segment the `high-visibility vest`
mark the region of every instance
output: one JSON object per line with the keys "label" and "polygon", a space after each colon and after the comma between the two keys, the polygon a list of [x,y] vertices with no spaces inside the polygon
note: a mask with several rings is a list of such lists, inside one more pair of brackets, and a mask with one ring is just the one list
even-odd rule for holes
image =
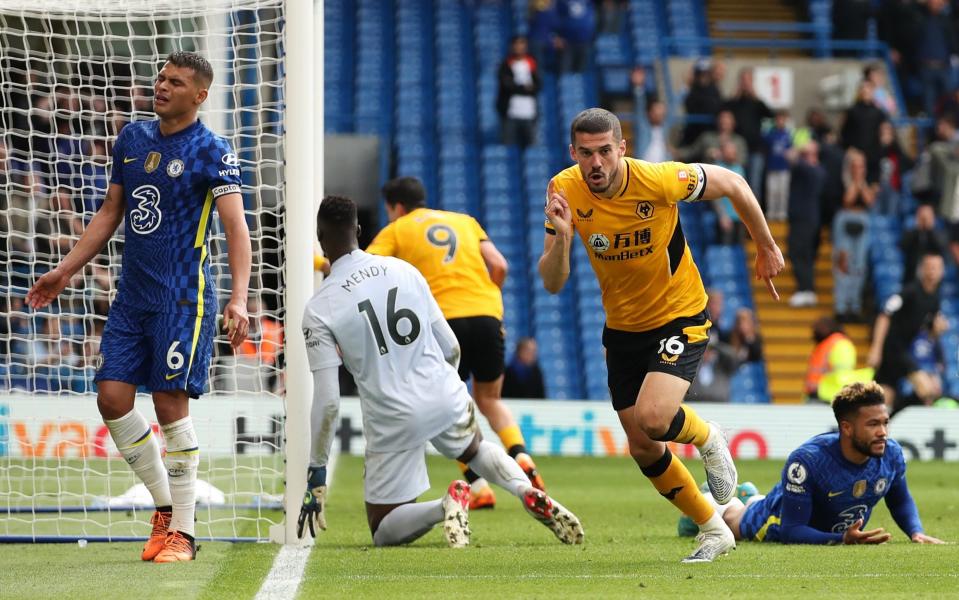
{"label": "high-visibility vest", "polygon": [[236,351],[239,356],[259,357],[262,363],[271,366],[275,364],[276,358],[283,345],[283,334],[282,325],[271,318],[263,316],[259,320],[260,335],[258,340],[246,339]]}
{"label": "high-visibility vest", "polygon": [[828,372],[838,370],[851,370],[855,368],[856,362],[856,350],[851,340],[844,333],[836,332],[829,336],[815,347],[809,360],[805,382],[805,390],[808,395],[815,395],[821,379]]}

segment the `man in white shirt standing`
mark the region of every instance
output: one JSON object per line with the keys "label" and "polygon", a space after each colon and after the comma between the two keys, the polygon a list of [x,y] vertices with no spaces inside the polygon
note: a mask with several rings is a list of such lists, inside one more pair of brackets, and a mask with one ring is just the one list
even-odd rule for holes
{"label": "man in white shirt standing", "polygon": [[497,101],[497,110],[501,118],[501,140],[504,145],[517,145],[524,147],[534,144],[536,139],[537,97],[541,84],[535,59],[528,52],[528,44],[526,36],[516,36],[510,40],[510,53],[501,64],[498,73],[499,86]]}
{"label": "man in white shirt standing", "polygon": [[307,493],[298,523],[300,537],[306,524],[315,536],[315,526],[325,530],[326,467],[332,443],[339,400],[337,369],[342,362],[355,378],[360,398],[366,447],[364,486],[368,522],[376,546],[412,543],[441,521],[449,547],[463,547],[469,544],[468,510],[469,484],[454,480],[444,498],[416,504],[416,498],[430,488],[424,456],[427,440],[444,456],[466,463],[478,474],[520,498],[526,510],[566,544],[583,543],[583,530],[577,518],[545,493],[533,487],[520,466],[497,445],[483,441],[475,420],[475,406],[455,367],[460,355],[457,341],[421,274],[411,265],[396,258],[371,255],[358,249],[359,229],[355,204],[349,198],[330,196],[323,199],[317,219],[319,241],[332,269],[307,305],[302,323],[314,384],[311,451]]}

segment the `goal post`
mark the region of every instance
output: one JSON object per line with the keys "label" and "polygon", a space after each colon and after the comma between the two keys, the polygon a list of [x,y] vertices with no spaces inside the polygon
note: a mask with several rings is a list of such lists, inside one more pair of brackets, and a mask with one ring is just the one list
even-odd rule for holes
{"label": "goal post", "polygon": [[[322,3],[309,0],[0,0],[0,465],[0,541],[134,540],[148,535],[152,504],[115,448],[97,412],[93,376],[97,366],[99,341],[122,266],[123,227],[49,308],[34,312],[23,304],[29,286],[67,254],[100,205],[109,181],[111,149],[121,128],[130,122],[152,119],[152,83],[165,55],[174,50],[198,51],[214,67],[214,81],[199,118],[234,147],[243,175],[242,193],[254,251],[250,288],[251,338],[234,354],[222,333],[217,336],[207,392],[190,406],[201,448],[196,532],[200,539],[259,540],[298,543],[293,529],[304,489],[309,449],[310,376],[299,326],[304,305],[312,293],[315,201],[322,187],[322,138],[313,130],[323,111],[314,94],[315,73],[322,71],[322,29],[314,31],[315,13],[322,28]],[[229,297],[231,285],[225,233],[216,218],[208,242],[209,258],[220,310]],[[139,393],[135,407],[158,429],[150,395]]]}

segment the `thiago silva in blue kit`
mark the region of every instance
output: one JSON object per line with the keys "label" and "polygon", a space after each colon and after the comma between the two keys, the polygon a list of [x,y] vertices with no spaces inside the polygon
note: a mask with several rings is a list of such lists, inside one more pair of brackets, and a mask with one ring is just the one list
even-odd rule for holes
{"label": "thiago silva in blue kit", "polygon": [[[154,83],[154,109],[159,119],[132,123],[122,129],[114,146],[110,185],[103,204],[75,246],[56,268],[39,278],[26,297],[32,308],[48,306],[68,284],[71,277],[101,250],[123,219],[125,241],[117,296],[111,306],[100,348],[102,361],[96,373],[98,408],[120,453],[150,491],[157,508],[152,519],[153,531],[141,555],[142,561],[171,562],[194,560],[196,549],[194,537],[195,487],[200,448],[189,412],[189,400],[204,392],[216,333],[217,298],[210,272],[207,240],[215,206],[225,230],[232,281],[231,297],[223,312],[224,327],[234,348],[244,341],[249,326],[246,307],[252,248],[244,215],[239,164],[228,142],[212,133],[196,116],[214,76],[210,64],[196,53],[174,52],[168,56]],[[135,391],[142,384],[152,393],[156,415],[166,442],[166,456],[161,459],[159,446],[146,419],[134,409]]]}
{"label": "thiago silva in blue kit", "polygon": [[843,388],[832,403],[840,431],[814,436],[789,455],[780,480],[766,496],[752,496],[745,505],[738,499],[719,509],[738,540],[771,541],[793,544],[873,544],[887,542],[891,536],[883,529],[863,530],[875,505],[883,498],[897,524],[915,543],[943,543],[924,533],[916,505],[907,487],[905,462],[900,445],[887,437],[889,418],[881,386],[873,382],[850,384]]}

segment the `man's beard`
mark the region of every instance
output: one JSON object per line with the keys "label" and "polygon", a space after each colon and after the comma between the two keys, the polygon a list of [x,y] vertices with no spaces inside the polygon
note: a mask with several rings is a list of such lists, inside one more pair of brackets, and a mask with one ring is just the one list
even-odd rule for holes
{"label": "man's beard", "polygon": [[862,442],[856,438],[852,438],[851,441],[853,447],[859,452],[864,455],[878,458],[884,455],[885,446],[883,447],[883,451],[879,452],[872,450],[871,444]]}

